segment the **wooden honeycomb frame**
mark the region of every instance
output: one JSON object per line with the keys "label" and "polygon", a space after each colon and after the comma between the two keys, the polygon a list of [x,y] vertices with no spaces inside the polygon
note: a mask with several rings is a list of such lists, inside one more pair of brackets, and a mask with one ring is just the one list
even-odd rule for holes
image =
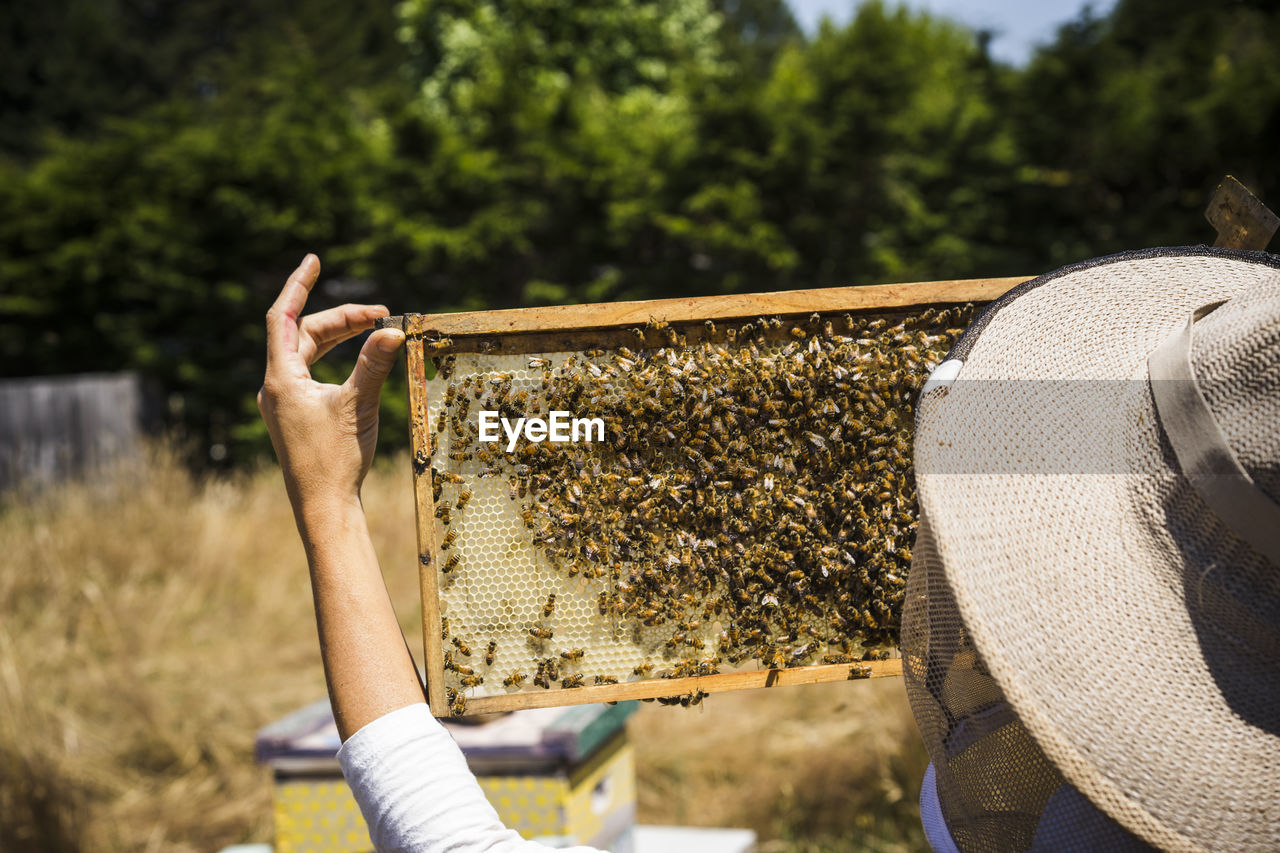
{"label": "wooden honeycomb frame", "polygon": [[[1024,280],[1016,277],[820,289],[446,314],[410,314],[385,319],[382,324],[406,332],[411,435],[414,459],[428,458],[427,340],[451,338],[450,353],[520,354],[614,348],[629,342],[629,330],[656,319],[678,326],[715,322],[749,321],[763,316],[804,317],[814,313],[888,314],[909,312],[936,305],[990,302]],[[726,691],[771,686],[845,680],[850,677],[850,663],[840,663],[662,678],[578,687],[469,697],[465,714]],[[431,473],[424,465],[416,465],[414,474],[427,698],[435,716],[448,716],[451,708],[445,692],[439,554]],[[859,664],[864,678],[901,675],[900,658]]]}

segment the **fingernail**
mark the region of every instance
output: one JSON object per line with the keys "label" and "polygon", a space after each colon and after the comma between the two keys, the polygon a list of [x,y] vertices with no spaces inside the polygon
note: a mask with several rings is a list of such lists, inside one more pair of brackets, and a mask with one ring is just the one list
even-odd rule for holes
{"label": "fingernail", "polygon": [[404,339],[403,333],[398,331],[393,330],[393,334],[382,335],[378,337],[377,346],[382,352],[390,354],[396,352],[400,347]]}

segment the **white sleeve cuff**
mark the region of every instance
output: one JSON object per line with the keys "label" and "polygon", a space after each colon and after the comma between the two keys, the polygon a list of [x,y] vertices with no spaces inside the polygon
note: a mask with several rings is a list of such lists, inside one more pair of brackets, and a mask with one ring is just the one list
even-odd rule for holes
{"label": "white sleeve cuff", "polygon": [[934,766],[931,762],[926,770],[922,784],[920,800],[921,817],[926,839],[934,853],[960,853],[948,830],[942,811],[936,785],[936,775]]}

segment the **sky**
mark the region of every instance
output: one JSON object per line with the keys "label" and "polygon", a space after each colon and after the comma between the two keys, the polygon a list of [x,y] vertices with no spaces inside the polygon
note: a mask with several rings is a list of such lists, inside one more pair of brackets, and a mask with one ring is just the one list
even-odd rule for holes
{"label": "sky", "polygon": [[[906,5],[955,20],[976,29],[989,29],[995,34],[989,49],[994,58],[1017,65],[1025,64],[1036,44],[1051,41],[1059,25],[1076,17],[1086,4],[1085,0],[908,0]],[[788,0],[797,21],[805,32],[813,33],[824,15],[831,17],[836,24],[847,23],[858,0]],[[1106,15],[1114,5],[1114,0],[1095,0],[1090,4],[1096,16]]]}

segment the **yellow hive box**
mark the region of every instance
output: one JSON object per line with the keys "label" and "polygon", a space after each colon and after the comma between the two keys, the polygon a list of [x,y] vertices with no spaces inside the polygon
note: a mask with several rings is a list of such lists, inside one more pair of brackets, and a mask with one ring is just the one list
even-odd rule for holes
{"label": "yellow hive box", "polygon": [[[634,710],[634,702],[611,707],[598,705],[514,712],[480,725],[447,724],[501,820],[524,836],[552,846],[589,845],[622,853],[629,851],[635,811],[634,753],[626,737],[625,720]],[[318,702],[264,728],[257,737],[258,760],[272,767],[274,778],[275,849],[280,853],[359,853],[372,849],[367,828],[354,797],[342,777],[335,756],[340,742],[327,701]]]}

